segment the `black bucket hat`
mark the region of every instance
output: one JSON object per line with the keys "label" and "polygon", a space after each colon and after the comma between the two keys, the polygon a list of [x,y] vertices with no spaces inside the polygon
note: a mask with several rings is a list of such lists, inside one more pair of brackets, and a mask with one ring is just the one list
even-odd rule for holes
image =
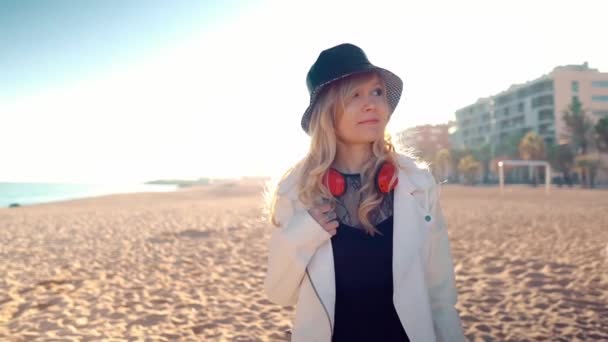
{"label": "black bucket hat", "polygon": [[332,82],[355,74],[372,71],[376,71],[383,80],[386,86],[386,93],[390,111],[389,116],[393,113],[401,97],[403,86],[402,80],[395,74],[383,68],[378,67],[370,63],[366,55],[362,49],[350,43],[345,43],[330,48],[321,52],[315,63],[311,67],[307,75],[306,81],[310,97],[310,102],[308,107],[304,113],[301,120],[301,125],[304,131],[309,134],[309,125],[313,107],[323,89]]}

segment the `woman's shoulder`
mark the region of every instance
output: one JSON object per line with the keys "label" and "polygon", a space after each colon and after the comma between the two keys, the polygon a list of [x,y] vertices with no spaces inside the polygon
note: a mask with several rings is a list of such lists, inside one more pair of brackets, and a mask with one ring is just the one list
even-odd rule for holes
{"label": "woman's shoulder", "polygon": [[397,152],[397,159],[401,167],[411,171],[419,171],[428,170],[429,166],[426,162],[416,157],[410,153],[402,152]]}
{"label": "woman's shoulder", "polygon": [[275,177],[270,179],[268,184],[272,191],[274,193],[279,197],[284,198],[288,198],[294,200],[297,196],[297,189],[301,171],[300,163],[296,163],[288,168],[285,172],[282,173],[280,177]]}
{"label": "woman's shoulder", "polygon": [[403,152],[397,152],[397,160],[401,169],[413,180],[419,185],[424,186],[429,186],[434,184],[435,180],[430,169],[430,165],[426,162],[416,157],[411,154]]}
{"label": "woman's shoulder", "polygon": [[283,174],[277,177],[272,177],[267,181],[264,193],[266,211],[271,221],[276,227],[286,222],[298,206],[296,202],[297,196],[297,187],[299,179],[299,170],[297,164],[287,169]]}
{"label": "woman's shoulder", "polygon": [[285,196],[293,199],[293,198],[297,191],[297,186],[300,179],[300,168],[296,165],[290,168],[286,173],[284,178],[277,182],[277,194],[281,196]]}

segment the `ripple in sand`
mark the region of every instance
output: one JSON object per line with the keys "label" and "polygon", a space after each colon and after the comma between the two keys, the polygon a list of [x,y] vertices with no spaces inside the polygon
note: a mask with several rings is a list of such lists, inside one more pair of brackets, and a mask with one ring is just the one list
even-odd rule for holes
{"label": "ripple in sand", "polygon": [[195,239],[206,238],[210,236],[212,232],[207,231],[193,230],[185,230],[177,233],[177,236],[182,237]]}
{"label": "ripple in sand", "polygon": [[172,241],[172,240],[164,238],[151,237],[153,238],[148,238],[147,241],[151,243],[158,244],[167,243],[171,243]]}
{"label": "ripple in sand", "polygon": [[192,327],[192,330],[194,334],[198,335],[202,334],[206,330],[214,329],[218,327],[218,325],[217,324],[212,322],[213,323],[209,323],[198,325],[194,327]]}
{"label": "ripple in sand", "polygon": [[526,272],[526,269],[522,268],[516,268],[509,271],[509,275],[516,276]]}
{"label": "ripple in sand", "polygon": [[132,325],[136,325],[149,326],[156,325],[165,320],[167,317],[166,315],[154,314],[150,314],[143,318],[134,321],[127,324],[127,328],[131,327]]}
{"label": "ripple in sand", "polygon": [[547,284],[545,281],[541,280],[531,280],[527,282],[524,284],[528,287],[541,287],[546,284]]}

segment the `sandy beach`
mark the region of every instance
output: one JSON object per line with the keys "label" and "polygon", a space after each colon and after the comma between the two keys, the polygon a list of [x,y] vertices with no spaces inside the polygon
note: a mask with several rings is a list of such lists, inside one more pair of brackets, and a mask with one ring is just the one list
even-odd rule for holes
{"label": "sandy beach", "polygon": [[[0,340],[17,341],[43,340],[86,341],[112,340],[191,341],[284,341],[294,312],[292,307],[281,307],[268,301],[262,288],[266,265],[267,242],[272,228],[261,218],[261,185],[253,181],[219,184],[167,193],[125,194],[0,210]],[[459,295],[458,307],[466,334],[471,341],[545,341],[608,340],[608,190],[556,189],[547,197],[542,187],[510,186],[504,197],[500,197],[498,188],[476,188],[448,185],[443,188],[442,199],[452,245]]]}

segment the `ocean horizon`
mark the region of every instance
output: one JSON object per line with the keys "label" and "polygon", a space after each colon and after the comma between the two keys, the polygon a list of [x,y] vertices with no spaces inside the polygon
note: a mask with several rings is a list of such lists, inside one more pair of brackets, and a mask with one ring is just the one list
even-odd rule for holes
{"label": "ocean horizon", "polygon": [[178,187],[177,185],[167,184],[124,183],[116,184],[87,184],[65,183],[47,183],[25,182],[0,182],[0,208],[5,208],[17,203],[20,206],[86,198],[113,194],[143,192],[166,192],[175,191]]}

